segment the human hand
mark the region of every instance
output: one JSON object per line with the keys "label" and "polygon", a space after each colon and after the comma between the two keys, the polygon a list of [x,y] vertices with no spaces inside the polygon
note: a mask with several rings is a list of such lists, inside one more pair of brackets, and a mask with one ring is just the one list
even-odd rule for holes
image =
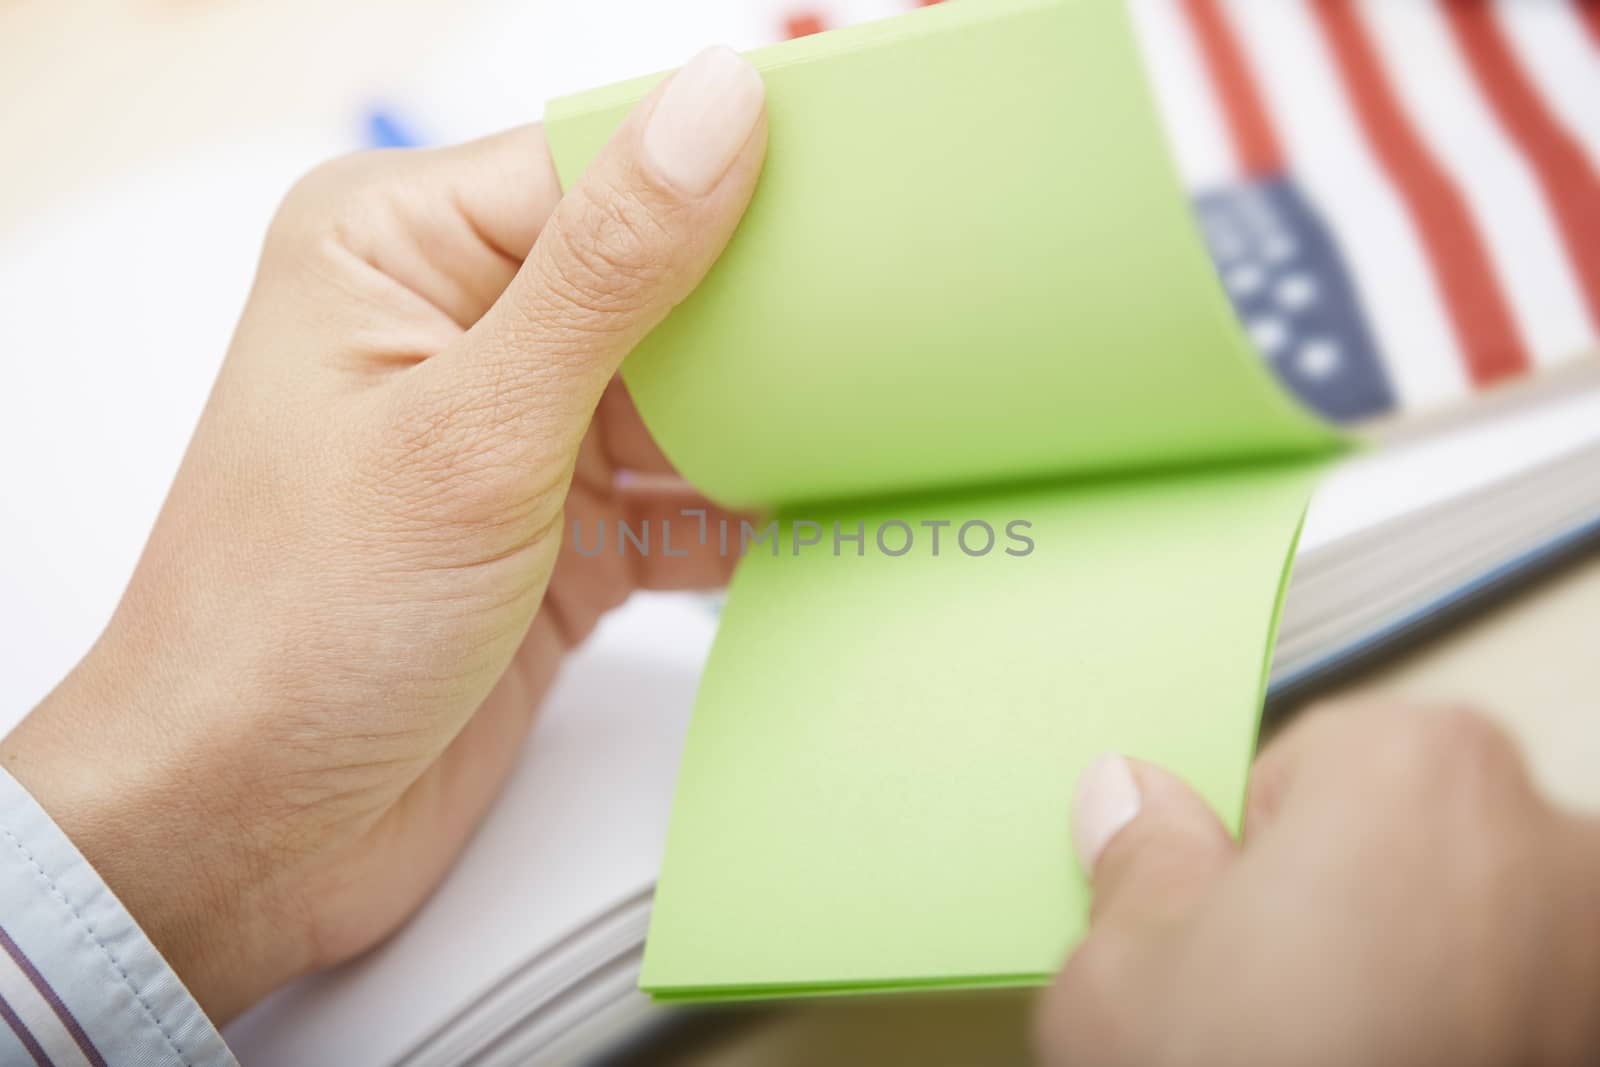
{"label": "human hand", "polygon": [[1074,811],[1074,841],[1094,880],[1092,928],[1041,1005],[1038,1040],[1048,1063],[1114,1065],[1483,1065],[1593,1063],[1600,1046],[1600,825],[1554,810],[1536,795],[1514,748],[1497,728],[1471,713],[1366,705],[1315,712],[1268,747],[1253,773],[1242,846],[1237,846],[1202,800],[1172,775],[1152,766],[1105,757],[1084,773]]}
{"label": "human hand", "polygon": [[215,1020],[223,1021],[290,977],[352,957],[390,933],[429,894],[496,793],[562,656],[635,589],[715,586],[731,564],[702,549],[680,558],[579,554],[563,547],[563,528],[664,521],[707,502],[693,495],[619,489],[617,471],[668,472],[614,372],[623,358],[704,276],[741,218],[764,158],[766,130],[760,77],[731,51],[709,51],[642,103],[579,184],[562,198],[542,131],[532,126],[452,149],[359,155],[319,168],[287,197],[266,242],[255,287],[196,435],[128,590],[105,634],[75,671],[0,747],[4,761],[104,877]]}

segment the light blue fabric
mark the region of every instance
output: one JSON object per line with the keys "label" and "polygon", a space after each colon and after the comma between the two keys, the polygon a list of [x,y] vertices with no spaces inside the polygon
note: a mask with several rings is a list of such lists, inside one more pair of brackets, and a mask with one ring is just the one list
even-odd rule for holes
{"label": "light blue fabric", "polygon": [[26,1029],[31,1006],[33,1051],[12,1020],[0,1020],[0,1064],[37,1064],[41,1047],[53,1066],[101,1062],[118,1067],[237,1067],[236,1061],[205,1013],[119,901],[53,821],[10,775],[0,770],[0,939],[0,992],[12,991],[3,1001]]}

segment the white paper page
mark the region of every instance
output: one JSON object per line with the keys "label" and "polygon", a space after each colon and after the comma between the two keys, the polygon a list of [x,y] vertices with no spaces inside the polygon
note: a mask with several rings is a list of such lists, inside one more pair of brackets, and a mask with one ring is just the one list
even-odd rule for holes
{"label": "white paper page", "polygon": [[1385,450],[1357,456],[1336,470],[1321,484],[1310,509],[1299,549],[1302,558],[1351,535],[1449,499],[1515,477],[1517,473],[1600,443],[1600,389],[1587,387],[1566,396],[1550,398],[1526,409],[1493,414],[1438,434],[1402,443]]}

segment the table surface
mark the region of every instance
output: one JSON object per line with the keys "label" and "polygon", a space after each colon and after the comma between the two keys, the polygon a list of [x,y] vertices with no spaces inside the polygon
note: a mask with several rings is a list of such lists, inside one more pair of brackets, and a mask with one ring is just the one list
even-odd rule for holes
{"label": "table surface", "polygon": [[[293,130],[298,124],[325,123],[329,98],[355,99],[403,73],[425,54],[446,10],[458,16],[476,4],[435,0],[272,0],[0,0],[0,128],[8,162],[0,182],[0,238],[44,209],[114,175],[248,129]],[[1600,554],[1591,553],[1389,663],[1341,686],[1340,695],[1356,692],[1471,703],[1493,714],[1519,739],[1540,782],[1560,801],[1600,812],[1600,658],[1593,654],[1595,620],[1600,619]],[[728,1040],[714,1049],[697,1049],[691,1061],[721,1067],[776,1067],[789,1064],[911,1062],[927,1065],[1026,1063],[1026,996],[989,993],[983,996],[809,1004],[758,1017],[750,1026],[730,1027]]]}

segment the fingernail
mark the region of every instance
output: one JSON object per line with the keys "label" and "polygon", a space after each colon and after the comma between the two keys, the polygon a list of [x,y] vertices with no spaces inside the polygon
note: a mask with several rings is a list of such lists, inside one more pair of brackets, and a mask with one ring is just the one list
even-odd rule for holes
{"label": "fingernail", "polygon": [[720,182],[748,140],[762,109],[765,88],[757,71],[737,53],[724,47],[713,47],[700,53],[671,79],[656,106],[642,140],[645,159],[661,178],[685,193],[698,197],[707,194]]}
{"label": "fingernail", "polygon": [[1128,762],[1119,754],[1109,753],[1096,758],[1085,770],[1079,780],[1072,808],[1072,840],[1080,863],[1085,872],[1092,873],[1100,855],[1112,839],[1140,813],[1142,798]]}

